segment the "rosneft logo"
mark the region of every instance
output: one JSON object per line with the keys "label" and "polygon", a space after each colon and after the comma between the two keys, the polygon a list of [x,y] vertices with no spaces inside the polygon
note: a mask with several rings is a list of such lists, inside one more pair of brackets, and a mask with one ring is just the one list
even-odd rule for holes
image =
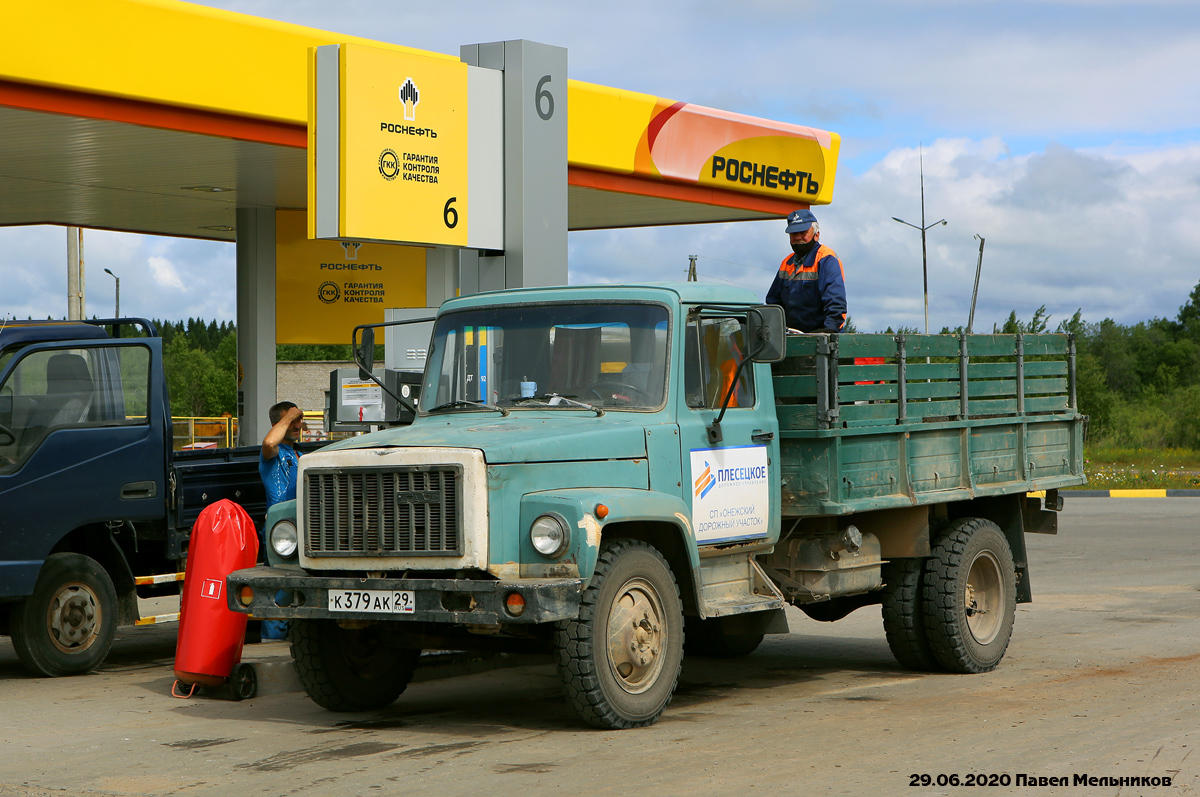
{"label": "rosneft logo", "polygon": [[415,84],[410,77],[406,77],[405,83],[399,87],[399,100],[403,103],[404,109],[404,119],[407,121],[415,121],[415,109],[419,102],[420,94]]}
{"label": "rosneft logo", "polygon": [[694,493],[697,498],[704,498],[711,490],[717,481],[709,462],[704,461],[705,469],[698,478],[694,481]]}
{"label": "rosneft logo", "polygon": [[[407,77],[398,90],[398,99],[403,107],[403,121],[380,121],[380,131],[395,134],[435,139],[439,136],[434,129],[413,124],[416,120],[416,107],[420,101],[420,94],[416,85],[411,77]],[[384,173],[383,165],[381,159],[381,172],[385,178],[391,180],[396,175]]]}
{"label": "rosneft logo", "polygon": [[398,175],[400,171],[400,165],[399,160],[395,152],[389,148],[385,148],[382,152],[379,158],[379,172],[384,179],[390,181],[394,180]]}
{"label": "rosneft logo", "polygon": [[341,295],[341,289],[337,284],[331,281],[327,281],[319,285],[317,293],[318,297],[323,303],[330,304],[337,302]]}

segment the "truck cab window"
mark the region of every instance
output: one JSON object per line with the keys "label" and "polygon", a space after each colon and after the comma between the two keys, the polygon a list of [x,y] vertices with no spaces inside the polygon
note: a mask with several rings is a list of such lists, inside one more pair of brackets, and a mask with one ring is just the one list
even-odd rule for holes
{"label": "truck cab window", "polygon": [[658,304],[555,304],[532,306],[491,307],[446,315],[436,323],[421,401],[421,411],[476,411],[472,403],[517,410],[578,409],[580,403],[612,410],[646,410],[660,408],[665,398],[668,324],[667,310]]}
{"label": "truck cab window", "polygon": [[[745,320],[733,317],[692,317],[688,320],[685,332],[685,391],[688,406],[695,409],[717,409],[721,407],[738,367],[745,357]],[[751,407],[756,403],[752,370],[748,367],[741,372],[729,404],[730,409]]]}
{"label": "truck cab window", "polygon": [[26,459],[48,434],[57,429],[132,423],[146,423],[146,406],[149,384],[149,350],[142,346],[35,351],[20,359],[0,387],[0,424],[12,434],[0,437],[0,469],[14,467]]}

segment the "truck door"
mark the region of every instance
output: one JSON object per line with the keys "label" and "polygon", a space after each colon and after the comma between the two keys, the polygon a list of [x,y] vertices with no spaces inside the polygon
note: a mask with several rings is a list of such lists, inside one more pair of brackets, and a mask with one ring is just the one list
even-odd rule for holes
{"label": "truck door", "polygon": [[21,350],[0,371],[0,532],[0,559],[40,560],[63,535],[84,525],[108,521],[153,519],[164,517],[165,439],[165,398],[161,374],[161,341],[157,339],[38,344]]}
{"label": "truck door", "polygon": [[[755,385],[754,365],[747,363],[735,385],[733,375],[746,354],[745,315],[691,313],[684,328],[684,404],[679,415],[683,468],[689,486],[684,499],[690,501],[697,542],[702,545],[777,537],[779,518],[770,508],[779,504],[777,423],[770,386]],[[709,442],[706,429],[716,417],[732,383],[734,393],[720,426],[722,440],[714,445]]]}

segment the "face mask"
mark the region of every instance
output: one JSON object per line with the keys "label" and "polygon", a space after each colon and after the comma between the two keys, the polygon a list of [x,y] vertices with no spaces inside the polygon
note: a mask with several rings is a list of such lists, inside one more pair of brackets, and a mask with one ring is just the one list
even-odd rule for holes
{"label": "face mask", "polygon": [[797,258],[802,258],[806,256],[818,245],[818,241],[815,238],[807,244],[792,244],[791,247]]}

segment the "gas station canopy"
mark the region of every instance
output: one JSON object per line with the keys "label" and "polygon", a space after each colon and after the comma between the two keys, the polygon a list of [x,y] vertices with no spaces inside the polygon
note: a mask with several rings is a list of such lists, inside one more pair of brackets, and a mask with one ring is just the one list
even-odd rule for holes
{"label": "gas station canopy", "polygon": [[[459,58],[168,0],[98,0],[72,6],[70,25],[63,25],[53,4],[12,3],[5,14],[9,29],[26,33],[9,37],[0,55],[0,225],[57,224],[228,241],[235,240],[237,207],[305,209],[309,110],[308,49],[329,44],[357,44],[455,61]],[[777,218],[800,206],[828,203],[832,197],[839,144],[838,135],[572,80],[568,82],[568,228],[572,230]]]}

